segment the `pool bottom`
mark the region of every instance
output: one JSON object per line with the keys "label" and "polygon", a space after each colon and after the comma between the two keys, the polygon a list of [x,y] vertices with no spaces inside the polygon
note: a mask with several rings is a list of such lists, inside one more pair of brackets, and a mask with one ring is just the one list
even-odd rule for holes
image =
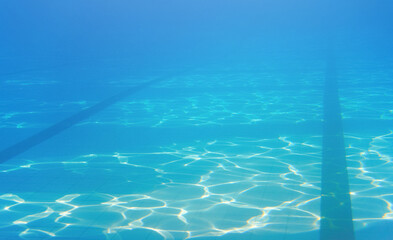
{"label": "pool bottom", "polygon": [[[98,239],[102,237],[114,239],[123,235],[144,234],[150,231],[154,239],[179,239],[223,236],[234,233],[239,234],[257,231],[256,235],[267,234],[287,235],[314,231],[318,229],[319,193],[319,137],[306,139],[299,137],[280,137],[272,139],[244,139],[197,141],[190,144],[174,144],[150,152],[102,154],[86,154],[61,162],[51,159],[36,161],[28,161],[17,166],[10,165],[4,166],[2,174],[7,183],[3,188],[6,192],[0,196],[3,210],[1,211],[3,232],[9,232],[11,238],[16,233],[26,239],[42,238],[38,236],[66,238],[68,237],[85,239],[92,238]],[[13,233],[11,229],[19,229]]]}
{"label": "pool bottom", "polygon": [[[163,147],[146,147],[144,151],[78,154],[74,157],[16,159],[7,165],[2,165],[1,178],[3,192],[0,196],[1,235],[6,239],[127,239],[185,239],[189,238],[204,239],[317,239],[319,234],[320,206],[321,136],[308,136],[290,135],[264,139],[248,138],[209,139],[168,144]],[[391,205],[393,198],[389,190],[391,185],[390,174],[393,166],[390,161],[392,141],[392,132],[376,136],[370,135],[349,135],[345,138],[356,239],[364,239],[375,231],[389,232],[392,215]],[[390,239],[379,234],[380,239]]]}

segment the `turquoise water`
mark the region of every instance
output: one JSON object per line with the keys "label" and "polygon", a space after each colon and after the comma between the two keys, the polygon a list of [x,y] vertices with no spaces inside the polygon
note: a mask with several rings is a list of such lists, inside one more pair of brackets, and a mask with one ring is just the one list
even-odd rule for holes
{"label": "turquoise water", "polygon": [[330,4],[305,1],[296,3],[288,1],[156,1],[140,2],[114,1],[51,1],[21,2],[2,1],[0,31],[5,34],[0,43],[0,239],[194,239],[341,240],[389,239],[392,234],[393,172],[393,84],[390,11],[393,6],[387,0],[374,3],[366,1]]}

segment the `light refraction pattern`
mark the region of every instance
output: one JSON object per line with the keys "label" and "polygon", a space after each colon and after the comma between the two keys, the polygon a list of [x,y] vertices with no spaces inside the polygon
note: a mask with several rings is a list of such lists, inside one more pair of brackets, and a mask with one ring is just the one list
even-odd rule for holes
{"label": "light refraction pattern", "polygon": [[[259,237],[274,234],[280,240],[299,234],[313,233],[319,231],[320,209],[322,99],[324,70],[320,68],[307,74],[277,71],[230,73],[196,73],[172,77],[137,96],[121,101],[77,126],[70,132],[68,142],[59,142],[59,152],[65,152],[61,145],[73,150],[65,156],[47,155],[43,146],[40,153],[23,155],[1,165],[0,174],[1,187],[0,200],[0,237],[4,236],[27,239],[181,239],[213,237],[219,239],[243,233],[252,233]],[[392,180],[390,176],[393,138],[392,132],[386,127],[391,119],[391,89],[375,87],[365,90],[354,80],[352,91],[341,90],[340,95],[344,128],[360,120],[371,121],[384,120],[386,124],[376,131],[376,125],[368,131],[346,132],[345,140],[355,231],[374,226],[393,218]],[[1,99],[0,128],[12,133],[29,134],[96,103],[99,99],[81,95],[79,98],[56,101],[34,98],[27,103],[22,98]],[[145,143],[151,141],[142,152],[138,146],[121,144],[124,151],[110,151],[98,149],[89,152],[78,146],[79,132],[108,131],[112,128],[124,130],[116,140],[108,138],[108,149],[115,149],[117,143],[133,137],[139,138],[145,135],[128,136],[138,129],[147,130]],[[1,83],[25,90],[30,87],[54,90],[59,83],[58,79],[28,82],[25,78]],[[113,92],[129,86],[127,77],[108,82]],[[142,77],[141,82],[155,77]],[[201,132],[190,137],[186,133]],[[349,83],[344,81],[342,85],[347,88]],[[171,136],[161,135],[173,132]]]}
{"label": "light refraction pattern", "polygon": [[[8,179],[8,187],[19,191],[1,195],[2,228],[18,226],[17,230],[23,238],[34,238],[41,235],[56,236],[78,236],[83,237],[89,234],[113,237],[125,231],[143,229],[156,232],[164,239],[182,239],[204,236],[219,236],[229,233],[238,233],[258,229],[262,231],[281,231],[285,228],[288,233],[309,231],[318,229],[320,189],[320,136],[303,139],[283,137],[272,139],[235,139],[231,141],[214,140],[207,142],[199,141],[189,147],[176,144],[151,153],[116,153],[112,155],[89,154],[65,162],[27,162],[19,166],[3,166],[2,177]],[[86,234],[84,227],[92,228]],[[22,175],[28,182],[19,180]]]}

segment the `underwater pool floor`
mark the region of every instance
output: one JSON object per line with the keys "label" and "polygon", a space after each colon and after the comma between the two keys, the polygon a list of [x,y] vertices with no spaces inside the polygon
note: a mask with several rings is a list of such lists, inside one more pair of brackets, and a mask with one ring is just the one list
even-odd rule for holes
{"label": "underwater pool floor", "polygon": [[[305,89],[300,90],[292,89],[284,80],[274,82],[273,87],[258,86],[256,74],[232,76],[212,74],[197,74],[174,78],[156,85],[134,97],[123,100],[28,151],[1,165],[0,220],[0,237],[7,239],[275,239],[318,239],[321,219],[321,182],[323,137],[322,133],[323,105],[322,101],[323,85],[312,85],[308,79],[323,78],[324,71],[317,72],[299,78]],[[368,89],[369,96],[358,87],[356,91],[347,92],[340,90],[344,136],[352,215],[356,239],[368,239],[374,228],[391,226],[393,215],[392,171],[393,135],[389,124],[393,117],[386,104],[372,101],[374,95],[383,92],[386,102],[392,92],[383,88]],[[1,131],[18,135],[20,140],[49,125],[40,120],[56,114],[50,102],[42,105],[32,101],[30,111],[1,112]],[[77,99],[68,103],[74,112],[92,105],[88,100]],[[382,122],[365,130],[357,126],[361,112],[366,123]],[[233,85],[222,87],[217,79],[233,79]],[[361,91],[361,106],[352,102]],[[238,79],[250,79],[246,83]],[[278,76],[266,75],[272,79]]]}

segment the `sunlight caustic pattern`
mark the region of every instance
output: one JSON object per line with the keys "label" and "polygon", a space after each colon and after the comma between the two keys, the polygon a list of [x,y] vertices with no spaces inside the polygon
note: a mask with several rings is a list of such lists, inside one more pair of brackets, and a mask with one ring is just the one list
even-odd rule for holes
{"label": "sunlight caustic pattern", "polygon": [[88,154],[68,161],[53,161],[25,162],[18,166],[4,165],[1,172],[2,178],[8,178],[7,191],[0,196],[1,209],[0,213],[1,229],[11,229],[24,238],[33,239],[39,236],[73,236],[115,239],[125,234],[131,234],[142,230],[159,236],[163,239],[182,239],[206,236],[220,236],[230,233],[239,233],[249,231],[271,231],[293,233],[317,230],[319,226],[320,174],[320,136],[310,137],[282,137],[272,139],[250,139],[240,138],[229,141],[199,141],[189,145],[174,144],[158,151],[143,153],[117,153],[109,155]]}
{"label": "sunlight caustic pattern", "polygon": [[369,88],[366,93],[363,88],[357,89],[353,89],[349,92],[344,91],[341,93],[342,97],[340,99],[342,103],[343,111],[343,119],[359,119],[366,120],[370,119],[381,120],[393,120],[393,89],[373,87],[374,88]]}
{"label": "sunlight caustic pattern", "polygon": [[393,201],[393,194],[391,190],[393,186],[393,179],[391,174],[393,170],[393,131],[389,133],[374,137],[366,136],[346,136],[347,148],[347,155],[349,176],[354,220],[355,226],[365,226],[383,220],[393,220],[393,211],[392,207]]}
{"label": "sunlight caustic pattern", "polygon": [[[254,73],[232,74],[227,73],[217,74],[189,74],[169,77],[151,88],[160,91],[150,95],[146,94],[141,98],[131,98],[127,101],[120,102],[100,115],[94,117],[83,124],[134,126],[172,127],[185,126],[223,125],[234,124],[253,124],[271,121],[281,122],[285,121],[297,123],[307,121],[322,121],[321,88],[315,79],[321,78],[319,70],[308,74],[294,74],[290,76],[279,71],[270,70],[266,73],[259,73],[257,78]],[[65,117],[97,103],[83,97],[69,101],[45,101],[34,97],[27,102],[22,99],[0,99],[0,106],[4,106],[4,109],[20,109],[18,110],[0,112],[0,128],[42,128],[61,120],[53,116],[61,115]],[[40,79],[33,81],[26,79],[24,81],[11,79],[6,82],[6,87],[12,84],[19,90],[33,86],[37,88],[37,91],[52,92],[59,88],[54,81]],[[133,86],[158,76],[139,77],[121,79],[117,81],[109,81],[114,92],[118,92],[127,87]],[[302,91],[288,85],[301,80]],[[269,85],[260,84],[267,81]],[[228,91],[231,87],[238,89]]]}
{"label": "sunlight caustic pattern", "polygon": [[300,91],[295,94],[280,95],[277,91],[267,91],[262,94],[255,92],[217,94],[202,93],[197,96],[182,96],[175,98],[163,100],[159,98],[134,101],[121,102],[105,114],[94,118],[83,124],[106,124],[128,126],[142,126],[165,127],[218,125],[241,124],[254,124],[264,122],[293,122],[297,123],[312,120],[317,121],[321,121],[321,105],[312,101],[307,100],[311,98],[319,99],[319,91],[307,91],[307,93]]}

